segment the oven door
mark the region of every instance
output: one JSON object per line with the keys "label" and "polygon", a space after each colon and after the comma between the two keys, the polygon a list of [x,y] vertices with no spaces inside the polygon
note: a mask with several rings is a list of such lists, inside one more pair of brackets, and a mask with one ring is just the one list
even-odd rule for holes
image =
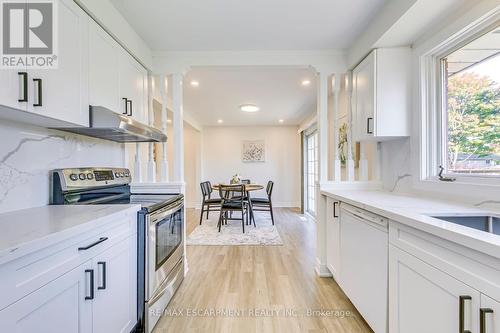
{"label": "oven door", "polygon": [[184,210],[183,199],[168,207],[148,215],[146,220],[148,229],[147,242],[146,264],[147,268],[146,283],[147,289],[145,294],[148,301],[157,293],[160,286],[164,282],[171,271],[182,258],[184,251]]}

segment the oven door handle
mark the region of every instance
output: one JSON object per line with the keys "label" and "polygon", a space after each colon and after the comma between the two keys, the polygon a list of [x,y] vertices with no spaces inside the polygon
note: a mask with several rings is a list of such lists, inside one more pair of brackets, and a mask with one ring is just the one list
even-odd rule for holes
{"label": "oven door handle", "polygon": [[127,194],[115,194],[117,195],[106,196],[104,197],[91,199],[79,202],[75,202],[75,204],[85,205],[89,204],[93,204],[104,203],[115,200],[124,198],[128,198],[129,195]]}
{"label": "oven door handle", "polygon": [[173,207],[165,211],[161,211],[156,213],[152,213],[150,217],[149,223],[150,225],[154,225],[164,220],[165,217],[173,214],[177,212],[183,208],[184,207],[184,203],[182,200],[181,202],[177,204]]}

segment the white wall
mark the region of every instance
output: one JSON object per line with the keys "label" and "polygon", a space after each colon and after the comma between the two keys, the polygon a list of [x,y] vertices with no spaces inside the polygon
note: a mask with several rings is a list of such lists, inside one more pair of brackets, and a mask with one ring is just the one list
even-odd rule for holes
{"label": "white wall", "polygon": [[201,195],[200,185],[201,179],[201,133],[184,121],[184,174],[186,186],[185,189],[185,200],[187,208],[198,208]]}
{"label": "white wall", "polygon": [[0,125],[0,182],[0,213],[15,210],[45,205],[49,203],[50,170],[58,168],[99,166],[124,167],[124,150],[122,144],[42,128],[1,120]]}
{"label": "white wall", "polygon": [[[273,202],[274,206],[300,207],[301,175],[301,165],[300,136],[297,132],[299,127],[293,126],[266,126],[262,127],[204,127],[202,134],[202,180],[208,180],[214,183],[228,183],[232,175],[238,173],[245,179],[251,179],[252,182],[266,185],[268,180],[274,181]],[[258,163],[242,163],[241,158],[241,146],[243,140],[264,140],[266,145],[266,161]],[[264,192],[254,194],[263,197]]]}

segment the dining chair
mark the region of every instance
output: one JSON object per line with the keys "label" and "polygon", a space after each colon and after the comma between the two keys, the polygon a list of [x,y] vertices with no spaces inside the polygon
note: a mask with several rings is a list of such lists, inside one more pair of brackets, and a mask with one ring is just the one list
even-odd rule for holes
{"label": "dining chair", "polygon": [[[206,217],[208,220],[209,216],[209,212],[212,211],[219,211],[220,209],[221,200],[217,198],[211,198],[211,195],[213,191],[211,183],[209,181],[205,181],[205,182],[200,183],[201,190],[203,198],[202,199],[201,211],[200,216],[200,226],[202,223],[203,215],[205,211],[206,211]],[[206,210],[205,209],[206,206]]]}
{"label": "dining chair", "polygon": [[253,206],[253,211],[269,211],[271,216],[272,223],[274,226],[274,220],[272,202],[272,198],[271,200],[274,183],[273,181],[268,181],[268,183],[266,189],[267,198],[250,198],[252,206]]}
{"label": "dining chair", "polygon": [[[227,220],[241,220],[243,233],[245,233],[245,225],[249,220],[249,202],[245,200],[243,193],[245,189],[244,185],[240,184],[236,185],[219,185],[219,193],[221,200],[220,212],[219,219],[217,227],[220,233],[222,224],[227,224]],[[241,218],[232,218],[232,212],[241,212]],[[232,193],[239,193],[241,194],[237,197],[232,197]]]}

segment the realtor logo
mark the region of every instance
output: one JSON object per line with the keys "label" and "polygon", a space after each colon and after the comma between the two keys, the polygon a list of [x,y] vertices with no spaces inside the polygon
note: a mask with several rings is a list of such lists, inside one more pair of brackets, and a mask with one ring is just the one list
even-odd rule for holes
{"label": "realtor logo", "polygon": [[56,11],[56,2],[51,0],[47,1],[23,1],[1,0],[2,4],[2,55],[1,68],[56,68],[57,64],[57,57],[55,53],[56,39],[56,19],[55,15]]}

